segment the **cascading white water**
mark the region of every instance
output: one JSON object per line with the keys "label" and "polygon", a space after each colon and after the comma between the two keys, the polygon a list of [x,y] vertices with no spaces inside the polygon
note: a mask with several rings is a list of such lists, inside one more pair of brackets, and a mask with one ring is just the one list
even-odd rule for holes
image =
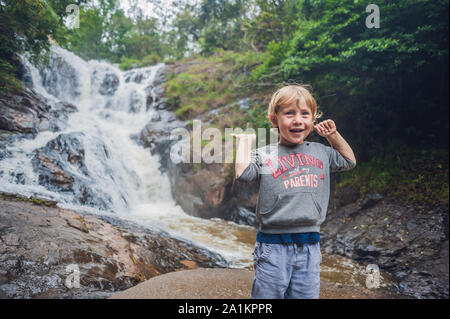
{"label": "cascading white water", "polygon": [[[1,161],[0,190],[30,196],[41,196],[58,201],[61,207],[87,213],[110,214],[145,226],[164,230],[175,236],[189,240],[200,246],[219,253],[234,267],[250,266],[251,262],[251,255],[254,232],[252,228],[217,219],[207,220],[187,215],[173,200],[168,176],[160,172],[159,158],[137,144],[130,136],[140,132],[155,114],[158,110],[147,104],[147,97],[154,94],[151,87],[156,75],[164,65],[160,64],[153,66],[124,72],[109,63],[97,61],[86,62],[72,53],[58,47],[53,47],[50,65],[37,69],[26,62],[31,74],[34,89],[48,99],[49,105],[53,106],[62,101],[71,103],[77,107],[78,112],[69,114],[66,128],[61,132],[41,132],[33,139],[23,139],[9,149],[11,155]],[[77,179],[74,184],[85,183],[90,191],[105,206],[85,205],[76,199],[82,196],[80,189],[76,188],[72,191],[60,191],[41,185],[32,162],[37,150],[62,134],[71,137],[75,136],[77,143],[82,145],[85,168],[80,168],[69,164],[64,169]]]}

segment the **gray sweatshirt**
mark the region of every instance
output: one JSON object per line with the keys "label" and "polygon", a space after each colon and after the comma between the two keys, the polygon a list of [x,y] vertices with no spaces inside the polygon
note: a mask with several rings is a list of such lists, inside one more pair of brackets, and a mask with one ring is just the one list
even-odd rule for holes
{"label": "gray sweatshirt", "polygon": [[249,182],[254,181],[259,181],[259,195],[256,210],[256,214],[260,231],[273,234],[315,232],[320,232],[320,226],[325,219],[328,206],[330,191],[330,172],[341,171],[352,169],[357,164],[342,156],[337,150],[319,143],[305,141],[304,143],[290,147],[278,143],[259,148],[251,152],[251,162],[238,179]]}

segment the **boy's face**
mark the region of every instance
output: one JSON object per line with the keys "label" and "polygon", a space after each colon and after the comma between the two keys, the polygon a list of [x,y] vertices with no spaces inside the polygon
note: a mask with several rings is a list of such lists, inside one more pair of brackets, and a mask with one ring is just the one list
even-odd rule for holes
{"label": "boy's face", "polygon": [[305,100],[302,96],[298,107],[295,102],[289,105],[281,106],[276,116],[270,116],[270,121],[274,127],[279,127],[280,133],[280,143],[286,145],[292,146],[293,145],[302,144],[313,128],[313,123],[314,121],[312,111],[307,105]]}

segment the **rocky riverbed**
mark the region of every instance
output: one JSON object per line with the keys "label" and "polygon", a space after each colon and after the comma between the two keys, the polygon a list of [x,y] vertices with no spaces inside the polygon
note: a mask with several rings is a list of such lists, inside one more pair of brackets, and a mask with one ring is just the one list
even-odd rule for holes
{"label": "rocky riverbed", "polygon": [[[172,238],[166,234],[137,226],[128,222],[86,214],[82,215],[72,211],[55,207],[55,203],[37,199],[25,201],[20,197],[0,193],[0,298],[107,298],[115,292],[123,290],[155,276],[170,272],[201,267],[223,267],[228,264],[218,255],[187,242]],[[66,282],[70,275],[75,273],[75,269],[79,270],[80,289]]]}
{"label": "rocky riverbed", "polygon": [[378,194],[368,194],[362,199],[354,199],[358,197],[349,190],[344,190],[334,198],[330,204],[327,220],[322,227],[322,246],[325,252],[346,256],[362,264],[376,264],[383,270],[391,274],[393,279],[401,293],[417,298],[449,298],[449,236],[448,207],[442,206],[431,207],[427,205],[406,205],[393,198],[385,198]]}
{"label": "rocky riverbed", "polygon": [[[188,242],[173,238],[166,233],[138,226],[123,220],[78,213],[57,207],[55,202],[34,198],[27,198],[10,194],[0,193],[0,298],[90,298],[101,299],[115,296],[117,292],[125,291],[124,297],[130,296],[128,289],[137,286],[131,291],[133,298],[250,298],[252,269],[230,269],[224,259],[219,255]],[[324,252],[321,268],[322,289],[321,296],[325,298],[405,298],[396,292],[388,275],[381,273],[379,289],[367,289],[365,268],[354,263],[349,258]],[[201,280],[187,272],[179,271],[199,268]],[[79,275],[79,288],[72,279],[77,271]],[[220,272],[212,272],[212,268],[224,270]],[[144,291],[136,296],[135,291]],[[240,280],[243,274],[246,281]],[[149,283],[141,286],[143,282]]]}

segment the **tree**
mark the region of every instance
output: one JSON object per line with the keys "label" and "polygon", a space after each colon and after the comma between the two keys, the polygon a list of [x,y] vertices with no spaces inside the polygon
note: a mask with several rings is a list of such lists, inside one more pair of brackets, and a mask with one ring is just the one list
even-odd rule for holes
{"label": "tree", "polygon": [[29,52],[31,61],[35,63],[47,54],[50,46],[49,38],[53,38],[57,41],[64,42],[64,37],[66,29],[63,23],[63,18],[68,14],[65,10],[66,6],[75,1],[69,0],[53,1],[35,0],[2,0],[0,4],[0,80],[2,87],[8,85],[9,81],[14,81],[14,77],[7,76],[11,72],[16,73],[17,78],[18,54]]}
{"label": "tree", "polygon": [[201,30],[199,37],[199,42],[203,53],[209,54],[213,52],[215,49],[220,48],[227,50],[234,49],[238,50],[241,46],[241,41],[243,34],[242,30],[243,18],[246,8],[246,2],[242,0],[236,0],[232,1],[228,0],[202,0],[200,4],[198,16],[197,15],[198,25]]}
{"label": "tree", "polygon": [[289,40],[295,30],[296,30],[297,20],[300,16],[300,4],[298,0],[254,0],[254,4],[257,14],[251,19],[244,24],[244,30],[246,33],[246,38],[251,45],[253,49],[262,50],[272,41],[285,43],[284,42]]}
{"label": "tree", "polygon": [[[367,146],[381,144],[389,140],[397,140],[416,147],[430,143],[444,145],[448,142],[448,1],[444,0],[429,1],[419,0],[378,1],[382,18],[380,29],[370,29],[365,26],[366,12],[366,3],[350,0],[337,1],[319,0],[305,0],[300,3],[301,12],[294,35],[281,55],[277,45],[282,42],[271,43],[271,63],[266,63],[254,72],[260,77],[274,72],[277,67],[282,73],[273,81],[293,81],[311,84],[326,115],[337,119],[341,123],[352,123],[346,126],[347,134],[352,137],[365,156],[371,156]],[[424,126],[424,109],[430,110],[428,121]]]}

